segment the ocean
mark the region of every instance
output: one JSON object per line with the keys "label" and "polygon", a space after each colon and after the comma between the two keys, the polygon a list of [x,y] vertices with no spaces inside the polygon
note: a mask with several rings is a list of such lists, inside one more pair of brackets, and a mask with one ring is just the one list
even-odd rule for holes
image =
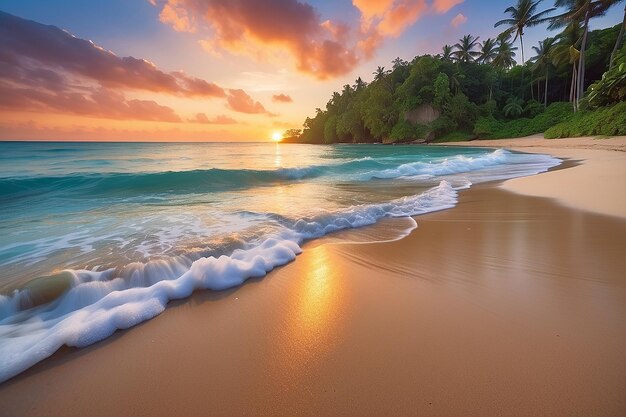
{"label": "ocean", "polygon": [[162,312],[169,300],[186,298],[196,289],[221,290],[240,285],[248,278],[261,277],[276,267],[295,260],[304,243],[392,219],[401,218],[384,239],[400,238],[416,226],[409,217],[456,206],[458,191],[483,182],[537,174],[561,163],[551,156],[480,148],[416,146],[348,145],[327,146],[265,143],[86,143],[0,142],[0,381],[6,380],[54,353],[62,345],[83,347],[110,336],[117,329],[129,328]]}

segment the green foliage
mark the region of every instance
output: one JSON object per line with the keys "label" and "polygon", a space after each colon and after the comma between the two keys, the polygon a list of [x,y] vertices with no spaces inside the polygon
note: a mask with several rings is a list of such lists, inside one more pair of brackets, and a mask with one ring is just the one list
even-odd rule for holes
{"label": "green foliage", "polygon": [[466,132],[458,131],[453,131],[434,140],[433,142],[435,143],[458,142],[467,141],[475,138],[475,135],[470,134]]}
{"label": "green foliage", "polygon": [[425,138],[428,132],[428,127],[423,125],[413,125],[406,121],[402,120],[397,123],[394,126],[389,137],[389,141],[394,143],[399,142],[410,142],[419,139]]}
{"label": "green foliage", "polygon": [[336,115],[331,115],[326,121],[324,128],[324,143],[328,144],[333,143],[337,141],[337,135],[336,131],[337,117]]}
{"label": "green foliage", "polygon": [[490,139],[494,139],[522,137],[544,132],[549,128],[557,124],[570,119],[573,115],[572,106],[568,103],[559,102],[552,104],[543,112],[532,118],[522,118],[508,121],[502,120],[498,120],[493,117],[483,117],[479,118],[474,127],[474,134],[481,138]]}
{"label": "green foliage", "polygon": [[478,106],[470,101],[464,94],[457,94],[451,98],[448,104],[444,108],[444,114],[448,117],[455,123],[456,127],[452,127],[452,131],[457,127],[461,129],[471,129],[473,126],[479,114]]}
{"label": "green foliage", "polygon": [[507,101],[503,109],[505,116],[512,118],[515,118],[521,116],[523,112],[523,105],[524,101],[520,98],[514,97],[510,97]]}
{"label": "green foliage", "polygon": [[361,113],[364,125],[371,133],[374,137],[382,139],[388,138],[392,128],[398,119],[398,112],[394,107],[393,97],[390,91],[379,83],[374,85],[371,89],[368,89],[369,95],[365,100]]}
{"label": "green foliage", "polygon": [[535,100],[529,100],[526,104],[524,108],[523,113],[526,117],[533,118],[544,111],[544,105],[539,102]]}
{"label": "green foliage", "polygon": [[[443,56],[419,56],[408,62],[396,57],[390,70],[380,65],[373,74],[374,80],[368,84],[359,77],[353,85],[344,85],[341,91],[333,93],[323,110],[317,108],[315,116],[305,119],[302,132],[297,141],[311,143],[406,141],[418,139],[431,132],[438,138],[446,140],[475,134],[487,138],[517,137],[538,133],[570,119],[572,115],[571,105],[564,102],[570,98],[570,87],[578,60],[582,28],[572,23],[554,38],[544,40],[536,50],[537,58],[525,65],[516,65],[514,59],[516,51],[521,52],[513,43],[516,39],[507,30],[494,41],[488,38],[481,44],[479,53],[477,38],[468,35],[459,45],[464,49],[461,54],[453,54],[453,47],[444,48]],[[587,113],[592,109],[621,102],[626,99],[626,80],[625,67],[626,45],[617,56],[616,64],[609,72],[607,66],[620,26],[589,32],[586,65],[586,82],[597,80],[606,72],[602,80],[595,82],[588,91],[588,96],[580,101],[579,109]],[[422,105],[431,105],[440,112],[440,117],[426,126],[415,126],[404,120],[402,115]],[[520,31],[516,23],[504,22],[515,31]],[[536,100],[524,101],[531,96],[531,87]],[[453,63],[454,55],[463,58]],[[473,61],[481,53],[483,58]],[[606,131],[615,131],[608,126]]]}
{"label": "green foliage", "polygon": [[603,74],[601,79],[592,84],[589,88],[588,93],[588,103],[593,108],[604,106],[609,106],[622,101],[626,100],[626,54],[622,54],[616,58],[614,66],[608,71]]}
{"label": "green foliage", "polygon": [[545,131],[545,137],[549,139],[556,138],[574,137],[603,135],[607,136],[626,135],[626,102],[623,101],[611,107],[607,107],[592,111],[581,111],[574,114],[567,121],[555,125]]}

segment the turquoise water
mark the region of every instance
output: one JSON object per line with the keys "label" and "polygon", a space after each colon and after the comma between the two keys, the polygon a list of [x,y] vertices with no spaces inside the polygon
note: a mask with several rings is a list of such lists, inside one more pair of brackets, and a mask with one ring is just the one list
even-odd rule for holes
{"label": "turquoise water", "polygon": [[[455,206],[458,191],[474,183],[540,173],[560,163],[552,157],[478,148],[360,145],[319,146],[258,143],[249,144],[237,143],[12,143],[0,143],[0,382],[53,353],[60,345],[85,346],[110,335],[116,328],[126,328],[160,313],[170,299],[187,297],[196,288],[219,290],[240,284],[248,278],[263,275],[276,266],[294,260],[304,242],[338,231],[373,224],[384,218],[411,216]],[[63,284],[58,298],[41,298],[31,280],[50,275]]]}

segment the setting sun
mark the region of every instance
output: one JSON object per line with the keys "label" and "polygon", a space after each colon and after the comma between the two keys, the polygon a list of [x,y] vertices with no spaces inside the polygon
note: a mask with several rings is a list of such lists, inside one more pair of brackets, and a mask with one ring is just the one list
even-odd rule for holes
{"label": "setting sun", "polygon": [[283,136],[281,132],[277,132],[277,131],[272,133],[272,140],[275,142],[280,142],[282,140]]}

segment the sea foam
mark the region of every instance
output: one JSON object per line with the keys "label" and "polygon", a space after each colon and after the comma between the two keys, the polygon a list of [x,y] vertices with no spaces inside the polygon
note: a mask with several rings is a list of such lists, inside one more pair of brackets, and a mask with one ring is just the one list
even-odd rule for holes
{"label": "sea foam", "polygon": [[160,314],[170,300],[189,297],[195,289],[221,290],[240,285],[249,278],[262,277],[276,267],[294,260],[299,253],[303,242],[337,231],[374,224],[381,218],[411,216],[453,207],[457,200],[457,191],[446,181],[442,181],[439,185],[419,195],[402,198],[384,203],[355,206],[305,219],[300,219],[285,227],[281,232],[269,237],[257,246],[235,250],[228,256],[201,258],[193,262],[188,269],[176,277],[171,277],[181,266],[160,265],[149,275],[155,282],[147,286],[145,279],[125,279],[113,276],[111,270],[97,272],[84,270],[66,271],[72,275],[72,287],[54,303],[20,311],[20,299],[29,296],[23,291],[16,291],[12,296],[0,296],[0,311],[3,317],[0,321],[0,382],[8,379],[49,356],[63,345],[83,347],[108,337],[117,329],[126,329]]}

